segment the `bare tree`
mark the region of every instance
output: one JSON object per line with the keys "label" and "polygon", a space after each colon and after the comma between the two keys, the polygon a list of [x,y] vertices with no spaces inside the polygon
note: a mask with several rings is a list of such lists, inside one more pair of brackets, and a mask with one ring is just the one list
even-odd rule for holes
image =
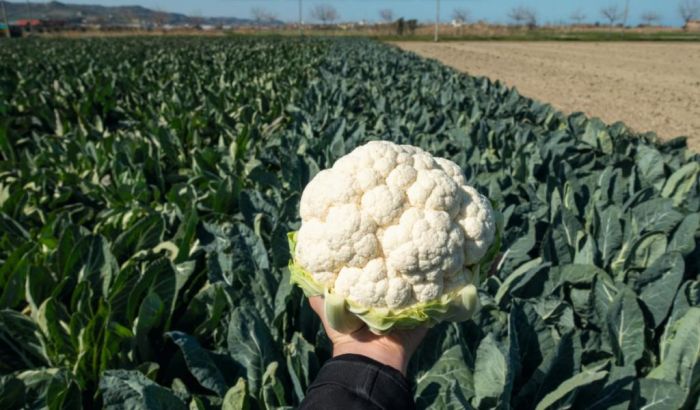
{"label": "bare tree", "polygon": [[700,0],[682,0],[679,4],[678,9],[679,13],[683,20],[686,25],[692,20],[699,19],[700,17]]}
{"label": "bare tree", "polygon": [[251,14],[258,25],[259,24],[270,23],[276,19],[276,15],[264,8],[259,7],[255,7],[251,9]]}
{"label": "bare tree", "polygon": [[392,10],[390,9],[383,9],[379,11],[379,15],[382,21],[386,23],[390,23],[394,21],[394,15]]}
{"label": "bare tree", "polygon": [[647,26],[651,26],[657,23],[661,20],[661,16],[657,13],[652,11],[646,11],[648,12],[644,12],[641,16],[641,19],[644,23]]}
{"label": "bare tree", "polygon": [[459,8],[453,10],[452,17],[454,21],[460,24],[464,24],[467,23],[470,18],[470,11],[466,9],[459,9]]}
{"label": "bare tree", "polygon": [[535,11],[531,8],[524,6],[519,6],[512,9],[511,10],[508,15],[510,19],[514,21],[516,25],[524,25],[531,29],[536,27],[537,23],[537,15]]}
{"label": "bare tree", "polygon": [[616,5],[610,5],[600,10],[601,15],[605,18],[610,21],[610,26],[613,26],[615,22],[619,20],[623,17],[622,14]]}
{"label": "bare tree", "polygon": [[324,25],[331,24],[339,19],[339,15],[337,11],[333,6],[325,4],[321,4],[316,6],[312,9],[310,14],[312,19],[319,21]]}
{"label": "bare tree", "polygon": [[582,24],[585,20],[587,16],[583,12],[583,11],[579,9],[575,11],[569,16],[571,20],[574,24],[578,25]]}

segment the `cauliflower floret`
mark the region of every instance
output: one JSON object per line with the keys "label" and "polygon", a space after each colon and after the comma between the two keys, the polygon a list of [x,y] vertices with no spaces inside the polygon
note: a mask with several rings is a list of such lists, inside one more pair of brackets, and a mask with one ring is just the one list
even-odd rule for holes
{"label": "cauliflower floret", "polygon": [[495,235],[496,227],[492,209],[488,200],[480,194],[472,187],[464,185],[462,189],[466,194],[467,201],[465,206],[461,211],[458,217],[459,221],[459,225],[463,228],[467,239],[464,244],[464,248],[465,264],[470,265],[475,264],[484,256],[494,239]]}
{"label": "cauliflower floret", "polygon": [[442,279],[441,279],[430,282],[413,284],[413,291],[415,295],[415,299],[419,302],[427,302],[433,300],[437,298],[442,294],[443,286]]}
{"label": "cauliflower floret", "polygon": [[383,259],[372,259],[364,268],[342,268],[335,283],[335,291],[352,301],[365,306],[385,306],[385,298],[389,284]]}
{"label": "cauliflower floret", "polygon": [[417,172],[412,166],[405,164],[401,164],[391,171],[386,180],[388,186],[399,189],[404,190],[413,184],[417,177]]}
{"label": "cauliflower floret", "polygon": [[424,151],[420,150],[413,155],[414,167],[417,170],[432,170],[438,167],[434,157]]}
{"label": "cauliflower floret", "polygon": [[463,195],[459,192],[460,188],[445,172],[440,169],[435,169],[431,170],[418,170],[416,180],[410,187],[407,192],[407,196],[411,205],[425,209],[447,211],[450,215],[455,216],[463,202]]}
{"label": "cauliflower floret", "polygon": [[357,170],[355,174],[356,178],[353,187],[359,192],[366,192],[378,186],[381,186],[382,180],[381,176],[375,171],[373,169],[365,168],[363,169]]}
{"label": "cauliflower floret", "polygon": [[432,280],[443,274],[450,274],[462,268],[464,259],[463,251],[464,235],[460,227],[454,223],[446,212],[438,211],[427,211],[413,208],[403,214],[398,225],[392,226],[385,231],[380,241],[387,263],[390,274],[399,274],[405,277],[408,282],[415,283],[428,278]]}
{"label": "cauliflower floret", "polygon": [[298,242],[295,255],[300,264],[310,271],[313,276],[316,272],[337,271],[344,266],[364,266],[368,261],[376,256],[379,250],[378,242],[374,234],[376,227],[370,216],[362,214],[356,204],[347,204],[336,206],[331,208],[325,221],[311,219],[309,223],[303,224],[298,233]]}
{"label": "cauliflower floret", "polygon": [[467,184],[466,180],[460,167],[453,162],[443,158],[435,158],[436,161],[442,170],[449,175],[455,183],[460,186]]}
{"label": "cauliflower floret", "polygon": [[369,191],[364,194],[361,201],[362,208],[362,212],[370,215],[379,226],[386,226],[399,217],[403,211],[405,202],[403,193],[398,189],[384,185],[380,185]]}
{"label": "cauliflower floret", "polygon": [[302,195],[300,210],[302,225],[298,232],[295,259],[314,279],[328,289],[362,306],[396,309],[436,299],[442,294],[468,285],[472,279],[470,268],[484,256],[495,237],[495,221],[489,201],[468,185],[459,167],[449,160],[434,157],[419,148],[382,141],[374,141],[359,147],[337,161],[332,168],[320,172],[308,185]]}
{"label": "cauliflower floret", "polygon": [[392,308],[399,308],[405,306],[411,302],[412,294],[412,288],[408,282],[400,278],[395,277],[388,280],[388,287],[384,301],[385,301],[387,307]]}
{"label": "cauliflower floret", "polygon": [[324,219],[333,205],[340,204],[356,203],[360,199],[359,191],[355,189],[354,177],[350,174],[340,173],[329,170],[323,170],[317,174],[314,178],[307,186],[302,194],[300,206],[300,214],[303,220],[320,219]]}

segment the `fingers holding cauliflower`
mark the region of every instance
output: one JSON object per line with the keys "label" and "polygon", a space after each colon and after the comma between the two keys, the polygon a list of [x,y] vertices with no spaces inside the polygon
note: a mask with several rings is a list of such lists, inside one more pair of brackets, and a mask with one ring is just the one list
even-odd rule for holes
{"label": "fingers holding cauliflower", "polygon": [[449,304],[467,294],[475,294],[472,289],[465,293],[464,288],[472,287],[472,270],[484,256],[494,241],[496,230],[494,214],[489,201],[468,185],[459,167],[449,160],[434,157],[419,148],[382,141],[374,141],[359,147],[336,162],[332,168],[320,172],[307,186],[302,195],[300,209],[302,224],[295,238],[292,261],[298,271],[311,277],[294,281],[298,284],[313,282],[326,291],[345,298],[350,308],[374,330],[401,323],[401,318],[409,312],[413,317],[406,323],[433,322],[448,319]]}

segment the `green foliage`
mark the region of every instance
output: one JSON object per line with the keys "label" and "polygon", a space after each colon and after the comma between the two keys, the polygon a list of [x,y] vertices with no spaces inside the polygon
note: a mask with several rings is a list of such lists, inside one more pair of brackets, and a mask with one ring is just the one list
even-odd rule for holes
{"label": "green foliage", "polygon": [[314,174],[365,141],[379,139],[415,145],[459,163],[469,181],[494,202],[503,216],[502,255],[480,287],[481,311],[470,322],[436,324],[409,366],[419,408],[697,408],[699,387],[700,223],[700,157],[687,150],[683,138],[659,143],[653,134],[637,135],[620,123],[609,126],[579,114],[567,116],[488,79],[467,76],[394,48],[365,40],[221,39],[154,39],[31,40],[2,44],[0,79],[0,408],[281,408],[297,406],[331,348],[300,290],[289,284],[287,233],[300,227],[297,207],[302,189]]}

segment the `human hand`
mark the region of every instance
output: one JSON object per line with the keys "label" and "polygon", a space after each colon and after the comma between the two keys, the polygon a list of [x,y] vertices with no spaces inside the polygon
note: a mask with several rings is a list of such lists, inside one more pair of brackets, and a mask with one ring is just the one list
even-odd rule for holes
{"label": "human hand", "polygon": [[425,337],[428,329],[424,326],[409,330],[397,329],[385,335],[377,335],[373,333],[365,326],[349,334],[340,333],[332,328],[325,317],[324,300],[321,296],[309,297],[309,302],[312,308],[321,320],[326,333],[333,345],[333,357],[345,354],[356,354],[368,357],[393,368],[405,375],[410,358]]}

